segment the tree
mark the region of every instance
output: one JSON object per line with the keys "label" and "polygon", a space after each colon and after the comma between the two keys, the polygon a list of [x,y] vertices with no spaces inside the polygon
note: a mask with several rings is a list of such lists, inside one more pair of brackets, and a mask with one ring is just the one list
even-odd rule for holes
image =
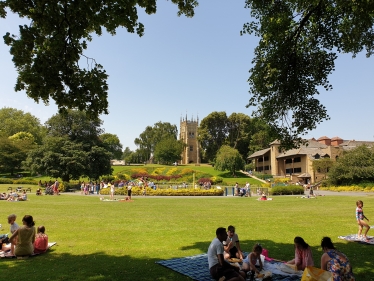
{"label": "tree", "polygon": [[244,25],[242,33],[254,34],[260,38],[259,44],[255,49],[255,56],[252,62],[253,66],[250,70],[249,84],[251,97],[247,106],[258,106],[255,115],[266,121],[271,128],[274,138],[281,140],[282,146],[291,147],[303,140],[300,136],[315,128],[321,121],[329,119],[326,109],[315,96],[319,94],[319,87],[329,91],[332,87],[328,80],[328,75],[333,73],[338,52],[351,53],[355,56],[365,48],[368,57],[372,55],[374,50],[374,1],[347,1],[343,0],[327,1],[320,0],[310,1],[300,1],[296,0],[280,1],[246,0],[246,7],[250,9],[253,21]]}
{"label": "tree", "polygon": [[112,153],[106,150],[105,146],[98,136],[104,132],[100,126],[102,122],[99,118],[92,118],[90,120],[85,112],[74,110],[68,110],[63,114],[57,114],[51,117],[46,123],[47,130],[48,130],[45,142],[35,150],[30,152],[26,162],[32,171],[54,177],[61,177],[63,181],[68,181],[71,179],[77,179],[82,176],[86,176],[92,179],[97,179],[102,175],[111,174],[110,161]]}
{"label": "tree", "polygon": [[325,180],[327,178],[327,174],[329,171],[333,166],[335,162],[331,159],[327,157],[325,158],[317,159],[312,161],[313,170],[324,174],[325,176],[324,175]]}
{"label": "tree", "polygon": [[235,175],[235,171],[237,171],[245,168],[245,163],[241,155],[238,151],[238,150],[226,145],[224,145],[218,150],[216,158],[214,168],[215,170],[224,171],[228,170],[233,174],[231,175]]}
{"label": "tree", "polygon": [[362,145],[350,151],[346,152],[340,157],[337,160],[335,164],[330,170],[328,174],[328,179],[331,184],[336,185],[344,185],[359,184],[365,182],[374,182],[374,148],[370,148],[364,145]]}
{"label": "tree", "polygon": [[30,133],[34,138],[36,143],[41,144],[46,132],[45,128],[41,125],[39,119],[29,113],[25,113],[21,110],[13,108],[9,108],[5,107],[0,109],[0,135],[7,137],[12,136],[20,132]]}
{"label": "tree", "polygon": [[242,113],[232,113],[228,118],[227,127],[228,125],[228,138],[227,143],[232,147],[238,150],[244,160],[248,156],[251,137],[251,130],[252,124],[251,119],[249,116]]}
{"label": "tree", "polygon": [[198,129],[198,139],[200,144],[203,151],[203,158],[207,161],[213,161],[219,148],[225,143],[228,135],[228,128],[227,126],[228,120],[226,112],[212,112],[202,120]]}
{"label": "tree", "polygon": [[124,159],[126,163],[131,162],[131,153],[132,155],[133,151],[131,151],[129,147],[126,147],[123,152],[122,159]]}
{"label": "tree", "polygon": [[112,170],[110,164],[110,158],[111,154],[102,147],[94,146],[89,150],[86,151],[85,144],[72,141],[65,137],[47,137],[43,145],[29,152],[26,164],[30,168],[32,172],[46,175],[55,178],[59,177],[64,181],[68,182],[72,179],[77,180],[83,176],[96,180],[102,175],[111,174]]}
{"label": "tree", "polygon": [[[9,46],[13,61],[18,72],[18,76],[15,88],[18,91],[24,90],[28,96],[37,102],[41,101],[48,105],[50,98],[55,101],[60,110],[74,108],[86,111],[88,115],[96,118],[102,113],[108,113],[107,93],[108,89],[107,80],[108,76],[102,66],[93,58],[87,57],[84,53],[93,37],[93,33],[101,36],[103,27],[110,34],[115,35],[117,28],[122,27],[131,33],[135,32],[141,37],[144,33],[144,25],[138,21],[138,8],[144,8],[147,14],[156,13],[156,0],[145,1],[141,0],[127,1],[100,0],[86,1],[67,0],[63,1],[33,1],[5,0],[0,2],[0,16],[5,17],[8,10],[30,20],[30,24],[19,26],[20,30],[19,35],[12,35],[8,32],[4,37],[5,43]],[[194,9],[197,5],[197,0],[171,0],[171,2],[178,5],[178,15],[184,14],[189,17],[194,16]],[[88,62],[81,67],[78,62],[83,58]]]}
{"label": "tree", "polygon": [[107,151],[111,152],[112,156],[112,159],[122,159],[123,154],[122,149],[122,145],[117,135],[108,133],[104,133],[99,136],[100,140],[101,140],[103,145]]}
{"label": "tree", "polygon": [[176,162],[176,161],[181,159],[181,155],[183,151],[184,145],[185,147],[184,143],[179,140],[177,140],[173,137],[172,136],[168,136],[164,138],[156,145],[154,156],[156,160],[161,162],[162,163],[170,164]]}
{"label": "tree", "polygon": [[173,125],[167,122],[160,122],[155,123],[153,127],[147,126],[145,130],[139,135],[139,138],[136,138],[134,142],[139,148],[139,153],[140,151],[145,161],[149,160],[151,156],[154,152],[156,146],[163,138],[172,137],[176,140],[178,131],[176,125]]}
{"label": "tree", "polygon": [[0,137],[0,170],[4,172],[9,172],[12,176],[15,170],[22,168],[22,162],[26,160],[28,151],[32,149],[34,145],[29,139],[21,139],[13,138],[15,139],[4,137]]}
{"label": "tree", "polygon": [[66,137],[70,140],[74,142],[80,142],[90,147],[97,144],[102,144],[98,136],[104,133],[104,131],[100,126],[102,125],[102,121],[98,118],[89,118],[86,112],[77,110],[68,110],[62,114],[56,114],[51,117],[45,124],[47,129],[48,136],[59,137]]}

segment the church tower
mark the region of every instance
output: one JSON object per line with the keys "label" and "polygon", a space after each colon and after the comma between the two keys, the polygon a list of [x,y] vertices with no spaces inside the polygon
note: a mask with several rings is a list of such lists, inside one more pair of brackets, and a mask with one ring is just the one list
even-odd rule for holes
{"label": "church tower", "polygon": [[198,166],[200,164],[199,147],[198,138],[197,140],[198,132],[199,119],[194,120],[193,117],[189,121],[186,114],[186,117],[180,119],[180,134],[179,139],[183,141],[186,146],[183,151],[181,157],[182,157],[181,164],[187,164],[194,163]]}

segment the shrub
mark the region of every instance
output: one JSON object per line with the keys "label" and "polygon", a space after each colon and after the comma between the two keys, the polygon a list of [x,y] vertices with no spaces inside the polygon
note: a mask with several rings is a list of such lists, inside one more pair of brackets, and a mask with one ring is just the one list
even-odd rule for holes
{"label": "shrub", "polygon": [[291,186],[277,186],[272,188],[270,192],[271,194],[272,195],[289,195],[304,194],[304,188],[301,186],[293,185],[289,185]]}
{"label": "shrub", "polygon": [[4,178],[0,178],[0,184],[13,184],[13,180],[12,179]]}
{"label": "shrub", "polygon": [[60,183],[59,187],[59,191],[65,191],[65,192],[69,190],[69,189],[73,189],[80,190],[80,185],[78,181],[71,181],[69,182],[64,182]]}
{"label": "shrub", "polygon": [[13,184],[27,184],[36,185],[39,183],[35,180],[31,179],[28,179],[24,178],[26,179],[21,179],[13,180]]}
{"label": "shrub", "polygon": [[223,178],[218,176],[215,176],[211,178],[212,185],[213,184],[219,184],[223,183]]}
{"label": "shrub", "polygon": [[[154,190],[148,187],[147,186],[146,192],[147,196],[221,196],[224,194],[224,190],[214,189],[205,190],[203,189],[170,189],[172,188],[164,189],[160,189]],[[123,188],[119,188],[115,190],[115,195],[122,195],[127,196],[127,188],[125,187]],[[132,195],[142,195],[144,189],[137,187],[132,187]],[[100,189],[100,195],[109,195],[110,188]]]}
{"label": "shrub", "polygon": [[262,179],[263,180],[272,179],[273,177],[272,175],[266,174],[255,172],[254,175],[258,178]]}
{"label": "shrub", "polygon": [[106,175],[108,176],[103,176],[102,175],[101,180],[107,182],[112,181],[116,178],[115,177],[111,175]]}
{"label": "shrub", "polygon": [[178,169],[176,168],[173,168],[169,169],[166,173],[166,175],[171,176],[179,174],[178,173]]}

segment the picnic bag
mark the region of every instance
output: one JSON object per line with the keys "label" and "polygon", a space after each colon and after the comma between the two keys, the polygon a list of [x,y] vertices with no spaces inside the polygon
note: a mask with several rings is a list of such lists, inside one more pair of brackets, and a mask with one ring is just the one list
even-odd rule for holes
{"label": "picnic bag", "polygon": [[333,281],[332,273],[328,271],[323,270],[315,267],[309,266],[305,268],[305,269],[302,276],[301,281]]}

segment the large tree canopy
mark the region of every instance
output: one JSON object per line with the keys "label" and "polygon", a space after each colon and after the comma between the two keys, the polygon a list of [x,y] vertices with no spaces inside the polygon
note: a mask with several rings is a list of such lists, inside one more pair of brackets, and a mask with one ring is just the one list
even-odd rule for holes
{"label": "large tree canopy", "polygon": [[36,143],[40,144],[45,135],[45,129],[40,123],[39,119],[29,113],[25,113],[21,110],[5,107],[0,109],[0,136],[9,137],[21,132],[29,133],[33,136]]}
{"label": "large tree canopy", "polygon": [[328,179],[331,184],[336,185],[344,185],[361,184],[367,182],[374,183],[374,148],[372,148],[362,145],[350,151],[346,152],[340,157],[338,159],[334,165],[333,165],[328,174]]}
{"label": "large tree canopy", "polygon": [[139,135],[139,138],[134,139],[134,143],[139,147],[138,150],[143,157],[142,157],[145,161],[150,159],[153,154],[155,150],[156,146],[161,140],[170,136],[176,140],[178,131],[176,125],[173,125],[168,122],[164,122],[158,121],[160,122],[155,123],[153,127],[147,126],[145,130]]}
{"label": "large tree canopy", "polygon": [[[9,46],[13,61],[18,72],[18,76],[15,88],[18,91],[25,90],[27,95],[37,102],[41,101],[47,104],[52,98],[60,109],[75,108],[86,111],[95,117],[102,113],[108,113],[107,93],[108,89],[107,80],[108,76],[102,66],[92,58],[86,57],[84,53],[93,34],[101,35],[104,29],[114,36],[118,27],[123,27],[129,32],[142,36],[144,32],[144,25],[138,21],[138,9],[143,8],[147,14],[156,13],[156,0],[146,0],[121,1],[105,0],[79,1],[73,0],[55,1],[37,0],[33,1],[11,0],[2,0],[0,4],[0,16],[5,17],[8,10],[30,20],[30,25],[19,25],[19,35],[12,35],[8,33],[4,36],[5,43]],[[189,17],[193,16],[197,1],[193,0],[171,0],[171,2],[178,5],[179,15],[183,14]],[[82,58],[87,59],[86,63],[78,64]]]}
{"label": "large tree canopy", "polygon": [[329,118],[326,109],[315,96],[319,94],[319,88],[332,89],[327,76],[333,72],[338,52],[351,53],[355,55],[365,49],[367,56],[372,55],[374,50],[374,1],[320,0],[301,1],[297,0],[277,0],[273,1],[253,0],[246,0],[246,7],[251,10],[251,16],[256,20],[244,25],[243,33],[252,33],[261,38],[256,48],[249,79],[251,97],[248,106],[259,106],[255,114],[268,122],[271,126],[275,136],[281,140],[283,145],[293,146],[295,140],[300,141],[303,134],[315,128],[317,124]]}
{"label": "large tree canopy", "polygon": [[110,161],[112,154],[103,143],[98,136],[104,132],[100,126],[102,122],[99,118],[88,119],[86,113],[78,110],[69,110],[64,114],[57,114],[51,117],[46,123],[48,131],[47,136],[43,144],[29,153],[26,163],[31,169],[34,172],[45,174],[52,177],[61,177],[63,181],[68,181],[71,179],[77,179],[82,176],[86,176],[92,179],[97,179],[102,175],[106,175],[111,173]]}

